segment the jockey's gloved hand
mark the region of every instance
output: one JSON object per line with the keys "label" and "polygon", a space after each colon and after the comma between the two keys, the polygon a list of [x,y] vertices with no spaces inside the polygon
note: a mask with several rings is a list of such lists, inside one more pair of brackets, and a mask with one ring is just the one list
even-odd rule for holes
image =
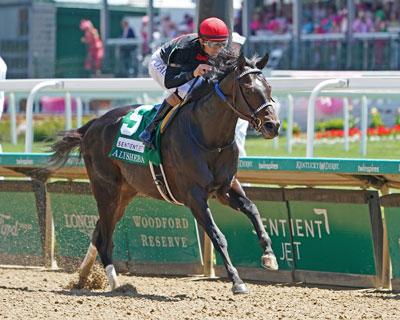
{"label": "jockey's gloved hand", "polygon": [[199,64],[193,72],[193,74],[195,77],[199,77],[202,76],[207,73],[213,69],[213,67],[207,64]]}

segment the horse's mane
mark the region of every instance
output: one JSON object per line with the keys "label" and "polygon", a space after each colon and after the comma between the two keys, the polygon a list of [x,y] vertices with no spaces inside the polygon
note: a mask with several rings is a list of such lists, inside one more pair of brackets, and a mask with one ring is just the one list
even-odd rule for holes
{"label": "horse's mane", "polygon": [[[197,100],[207,95],[213,88],[214,83],[220,81],[236,67],[238,62],[238,56],[235,52],[228,48],[222,50],[218,56],[209,60],[209,64],[213,67],[212,71],[208,72],[205,76],[206,80],[199,86],[193,89],[188,100],[189,101]],[[250,59],[246,59],[246,64],[250,66],[254,67],[259,58],[258,56],[254,56]]]}

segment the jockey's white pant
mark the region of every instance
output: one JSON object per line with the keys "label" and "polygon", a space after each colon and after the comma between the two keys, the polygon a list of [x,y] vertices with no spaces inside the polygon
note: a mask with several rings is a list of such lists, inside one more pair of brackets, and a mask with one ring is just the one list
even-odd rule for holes
{"label": "jockey's white pant", "polygon": [[[201,76],[196,82],[196,79],[193,79],[177,88],[166,89],[164,83],[167,66],[160,56],[160,48],[154,52],[150,60],[149,65],[149,74],[161,87],[169,92],[178,94],[180,98],[184,99],[190,90],[200,85],[204,79]],[[245,148],[244,148],[247,130],[249,123],[245,120],[239,118],[237,124],[235,132],[235,138],[239,151],[239,156],[242,157],[246,156]]]}
{"label": "jockey's white pant", "polygon": [[181,99],[185,99],[185,98],[189,91],[193,87],[194,88],[200,85],[204,79],[201,76],[196,82],[196,78],[191,80],[188,82],[176,88],[165,89],[165,77],[167,66],[161,58],[160,55],[160,48],[154,52],[150,60],[149,65],[149,73],[152,78],[164,89],[171,93],[177,93]]}
{"label": "jockey's white pant", "polygon": [[[0,56],[0,80],[5,80],[6,78],[7,66],[3,59]],[[2,91],[0,91],[0,122],[1,120],[2,115],[4,108],[4,92]],[[0,143],[0,152],[2,152],[2,148]]]}
{"label": "jockey's white pant", "polygon": [[235,138],[237,146],[239,150],[239,157],[244,157],[247,155],[245,149],[245,141],[247,133],[249,122],[240,118],[239,118],[236,126],[235,133]]}

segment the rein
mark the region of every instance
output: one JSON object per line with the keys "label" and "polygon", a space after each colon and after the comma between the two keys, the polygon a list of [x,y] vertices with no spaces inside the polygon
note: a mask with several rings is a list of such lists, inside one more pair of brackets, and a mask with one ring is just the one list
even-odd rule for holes
{"label": "rein", "polygon": [[[219,81],[214,84],[214,89],[217,95],[241,118],[247,121],[254,127],[257,132],[260,132],[262,125],[262,121],[257,117],[259,113],[270,105],[270,101],[267,101],[260,106],[254,111],[249,115],[247,115],[241,112],[231,103],[230,103],[225,95],[222,91],[219,85]],[[245,71],[236,77],[236,80],[240,80],[244,76],[250,74],[262,74],[262,70],[254,68]],[[249,110],[253,110],[249,105],[243,93],[241,88],[239,84],[240,90]],[[232,100],[235,101],[236,94]]]}

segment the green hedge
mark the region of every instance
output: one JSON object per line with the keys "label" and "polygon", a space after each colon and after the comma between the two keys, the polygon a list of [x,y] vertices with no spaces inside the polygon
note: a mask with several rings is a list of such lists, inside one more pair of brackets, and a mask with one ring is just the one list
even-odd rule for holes
{"label": "green hedge", "polygon": [[[325,121],[317,122],[315,127],[316,131],[322,131],[337,129],[343,129],[344,127],[344,120],[340,118],[336,118]],[[349,125],[351,129],[352,128],[355,127],[355,121],[353,117],[350,117]]]}
{"label": "green hedge", "polygon": [[[58,132],[65,130],[65,121],[64,116],[49,116],[42,119],[34,121],[34,141],[50,141],[55,139]],[[10,132],[10,119],[4,120],[1,120],[0,133],[0,141],[11,141]],[[85,123],[95,116],[84,116],[81,122]],[[73,128],[76,128],[77,124],[76,119],[73,119],[72,124]]]}

